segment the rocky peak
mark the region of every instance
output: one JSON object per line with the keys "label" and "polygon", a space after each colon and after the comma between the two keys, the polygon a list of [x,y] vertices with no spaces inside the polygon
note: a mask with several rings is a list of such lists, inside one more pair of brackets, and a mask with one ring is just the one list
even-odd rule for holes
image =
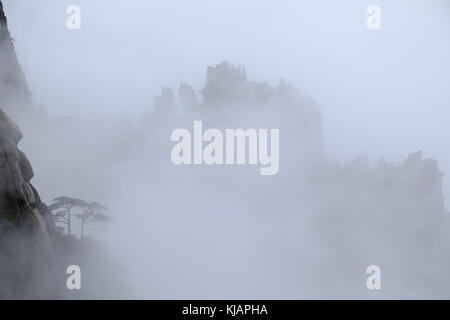
{"label": "rocky peak", "polygon": [[28,292],[33,292],[27,287],[31,282],[40,283],[39,277],[35,272],[41,272],[41,269],[46,270],[53,264],[54,258],[50,231],[54,229],[54,224],[46,206],[41,201],[37,191],[30,182],[33,176],[33,170],[26,156],[17,146],[22,136],[18,126],[0,109],[0,261],[4,262],[0,271],[0,298],[25,297]]}
{"label": "rocky peak", "polygon": [[248,92],[248,82],[245,67],[231,65],[226,61],[214,67],[208,67],[207,72],[207,76],[205,88],[201,91],[203,96],[204,104],[210,104],[225,103],[229,102],[242,101]]}
{"label": "rocky peak", "polygon": [[48,238],[48,228],[46,208],[42,203],[37,192],[30,182],[34,174],[31,166],[26,156],[17,146],[22,136],[19,129],[4,112],[0,110],[0,217],[18,226],[37,227],[44,238]]}
{"label": "rocky peak", "polygon": [[186,84],[182,83],[181,83],[179,88],[178,95],[179,100],[182,108],[189,108],[194,106],[198,104],[195,93],[192,87]]}
{"label": "rocky peak", "polygon": [[0,2],[0,106],[8,115],[14,119],[16,119],[22,114],[24,110],[31,109],[31,102],[30,93],[23,73],[17,58],[13,40],[9,31],[6,17],[1,0]]}

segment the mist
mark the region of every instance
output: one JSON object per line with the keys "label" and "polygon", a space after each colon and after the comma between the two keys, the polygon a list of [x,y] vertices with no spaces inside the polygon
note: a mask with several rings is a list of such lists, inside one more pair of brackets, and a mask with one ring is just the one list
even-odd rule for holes
{"label": "mist", "polygon": [[[249,299],[278,298],[416,298],[447,297],[450,280],[445,270],[449,265],[448,217],[436,215],[433,208],[411,201],[415,196],[435,204],[409,181],[421,174],[408,170],[407,155],[422,150],[424,159],[436,159],[443,174],[450,172],[450,158],[447,148],[450,129],[445,120],[450,118],[449,6],[446,1],[376,1],[382,11],[382,30],[367,30],[367,8],[373,1],[174,1],[76,1],[82,12],[82,30],[66,29],[66,9],[73,1],[5,0],[4,4],[16,50],[36,106],[43,106],[47,119],[42,124],[23,122],[21,148],[28,156],[36,173],[33,182],[45,202],[51,203],[55,196],[68,195],[106,204],[114,221],[105,228],[88,234],[103,243],[121,271],[120,276],[131,291],[126,298]],[[262,177],[255,166],[175,166],[170,160],[170,133],[177,128],[192,128],[193,120],[202,120],[207,128],[280,128],[280,173],[274,177]],[[206,103],[202,91],[207,83],[206,70],[223,62],[246,67],[250,89],[265,81],[262,98],[219,99],[219,103]],[[394,166],[392,176],[399,176],[391,207],[381,200],[389,190],[376,162],[382,158]],[[365,289],[366,266],[377,263],[383,270],[385,289],[377,293]],[[192,106],[184,106],[177,93],[181,82],[192,86],[196,101]],[[163,86],[171,87],[174,97],[160,96]],[[448,200],[449,185],[444,175],[443,195]],[[282,78],[288,82],[289,94],[285,93]],[[366,160],[351,162],[362,155]]]}

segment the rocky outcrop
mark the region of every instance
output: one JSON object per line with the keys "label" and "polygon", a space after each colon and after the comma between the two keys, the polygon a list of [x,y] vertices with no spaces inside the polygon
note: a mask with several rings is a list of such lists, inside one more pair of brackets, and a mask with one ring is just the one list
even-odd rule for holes
{"label": "rocky outcrop", "polygon": [[37,191],[30,182],[33,175],[33,170],[26,156],[17,146],[22,136],[20,131],[4,112],[0,110],[0,262],[0,298],[16,298],[33,297],[46,298],[39,293],[51,294],[52,290],[47,287],[52,285],[48,278],[42,277],[51,269],[54,262],[53,250],[50,235],[54,227],[53,221],[45,205],[41,201]]}
{"label": "rocky outcrop", "polygon": [[27,110],[32,110],[32,105],[29,90],[23,73],[18,61],[14,46],[14,42],[8,29],[7,20],[0,0],[0,105],[9,116],[16,120]]}
{"label": "rocky outcrop", "polygon": [[[381,158],[375,166],[370,166],[368,160],[362,156],[352,161],[341,170],[338,183],[341,191],[348,190],[347,198],[353,197],[351,193],[359,192],[357,198],[366,199],[365,206],[369,200],[374,204],[368,207],[377,208],[384,212],[394,211],[391,215],[399,215],[403,212],[410,217],[415,215],[419,219],[434,219],[442,217],[447,214],[444,203],[444,198],[442,189],[443,181],[443,174],[440,170],[436,160],[428,158],[423,159],[423,151],[418,151],[409,155],[401,164],[390,163]],[[365,208],[365,212],[370,211]]]}
{"label": "rocky outcrop", "polygon": [[161,126],[166,123],[173,125],[175,120],[178,126],[186,126],[193,121],[201,118],[211,127],[242,128],[256,127],[267,128],[279,128],[284,134],[285,139],[289,139],[295,147],[288,150],[284,149],[284,159],[294,166],[315,164],[323,155],[324,151],[322,135],[322,117],[319,109],[315,102],[294,86],[282,79],[276,87],[264,82],[250,81],[248,77],[246,67],[241,65],[235,66],[225,61],[215,66],[207,67],[205,86],[200,91],[202,99],[197,100],[195,93],[191,86],[184,83],[180,85],[177,98],[170,87],[163,87],[160,95],[155,98],[152,111],[148,116],[148,122],[152,128]]}
{"label": "rocky outcrop", "polygon": [[266,117],[274,120],[277,119],[289,126],[294,126],[299,135],[306,136],[311,140],[318,140],[317,144],[321,145],[322,123],[320,111],[315,103],[298,89],[281,79],[279,85],[274,87],[264,82],[249,81],[245,66],[234,66],[225,61],[213,67],[207,67],[205,87],[200,91],[203,101],[197,102],[194,90],[189,85],[182,83],[179,88],[177,100],[170,87],[163,87],[160,95],[155,98],[154,107],[154,114],[169,113],[176,114],[174,110],[188,115],[191,111],[200,112],[203,116],[207,113],[223,113],[240,118],[239,112],[252,112],[253,119]]}
{"label": "rocky outcrop", "polygon": [[155,109],[159,111],[166,111],[173,112],[175,107],[175,100],[173,92],[171,88],[169,87],[163,87],[159,96],[155,97]]}
{"label": "rocky outcrop", "polygon": [[204,103],[213,105],[234,102],[243,102],[249,98],[251,94],[251,89],[250,91],[251,84],[247,81],[247,77],[245,67],[229,65],[226,61],[214,67],[208,67],[205,88],[201,91],[204,99]]}
{"label": "rocky outcrop", "polygon": [[43,235],[47,235],[47,222],[45,218],[47,214],[46,210],[41,201],[37,192],[31,184],[30,181],[34,174],[31,166],[25,154],[17,147],[22,135],[17,125],[12,122],[4,112],[0,110],[0,216],[8,215],[13,216],[14,221],[18,224],[23,225],[30,225],[39,227]]}
{"label": "rocky outcrop", "polygon": [[179,100],[182,108],[184,109],[194,107],[198,104],[195,93],[192,87],[186,84],[182,83],[179,88],[178,95]]}

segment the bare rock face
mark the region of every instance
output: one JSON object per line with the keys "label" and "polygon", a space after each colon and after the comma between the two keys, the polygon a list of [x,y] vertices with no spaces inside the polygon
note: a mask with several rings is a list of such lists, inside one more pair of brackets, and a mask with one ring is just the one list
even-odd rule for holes
{"label": "bare rock face", "polygon": [[17,146],[22,136],[20,131],[16,124],[12,122],[6,114],[0,110],[0,213],[11,212],[19,224],[29,223],[39,225],[45,235],[47,231],[47,225],[44,218],[45,213],[40,211],[42,204],[36,191],[30,182],[34,174],[31,166],[26,156]]}
{"label": "bare rock face", "polygon": [[247,81],[246,70],[240,66],[235,66],[229,65],[226,61],[214,67],[208,67],[207,72],[207,76],[205,88],[202,91],[202,93],[205,104],[212,104],[210,105],[237,102],[244,102],[249,98],[250,90],[250,83]]}
{"label": "bare rock face", "polygon": [[37,227],[42,235],[43,239],[48,238],[46,215],[46,208],[41,202],[38,194],[30,182],[34,174],[31,166],[26,156],[17,146],[22,137],[22,133],[10,117],[15,117],[26,108],[31,109],[32,105],[26,81],[18,62],[13,43],[7,24],[7,20],[0,0],[0,107],[4,108],[0,112],[0,217],[9,219],[16,224],[22,226]]}
{"label": "bare rock face", "polygon": [[1,1],[0,2],[0,105],[7,114],[14,119],[16,119],[28,109],[32,108],[29,90],[24,76],[18,61],[14,46],[13,40],[9,31],[6,18]]}
{"label": "bare rock face", "polygon": [[2,261],[0,268],[0,298],[24,298],[28,297],[47,298],[38,294],[44,292],[51,295],[52,290],[47,288],[51,283],[48,278],[42,276],[52,267],[54,260],[53,251],[50,236],[54,225],[46,207],[41,201],[37,192],[30,182],[33,175],[33,170],[25,154],[17,148],[22,135],[16,124],[12,122],[4,112],[0,110],[0,261]]}

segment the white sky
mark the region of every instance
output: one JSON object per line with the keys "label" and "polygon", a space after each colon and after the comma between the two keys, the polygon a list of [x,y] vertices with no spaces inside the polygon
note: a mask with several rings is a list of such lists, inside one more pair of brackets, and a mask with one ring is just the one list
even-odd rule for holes
{"label": "white sky", "polygon": [[[450,2],[445,0],[341,0],[318,0],[312,1],[290,0],[121,0],[4,0],[12,34],[15,39],[18,53],[36,102],[45,106],[50,115],[84,115],[92,113],[110,113],[139,115],[149,108],[154,96],[163,84],[176,86],[181,82],[189,83],[199,90],[203,85],[206,67],[228,59],[231,63],[246,65],[250,79],[277,84],[282,77],[299,87],[319,104],[324,116],[325,139],[332,154],[343,161],[365,153],[374,160],[385,155],[390,161],[404,159],[409,152],[422,149],[426,155],[438,159],[443,170],[450,174],[450,61]],[[82,12],[82,30],[69,32],[66,27],[66,7],[71,4],[80,5]],[[382,12],[382,30],[370,32],[366,27],[366,8],[372,4],[380,5]]]}

